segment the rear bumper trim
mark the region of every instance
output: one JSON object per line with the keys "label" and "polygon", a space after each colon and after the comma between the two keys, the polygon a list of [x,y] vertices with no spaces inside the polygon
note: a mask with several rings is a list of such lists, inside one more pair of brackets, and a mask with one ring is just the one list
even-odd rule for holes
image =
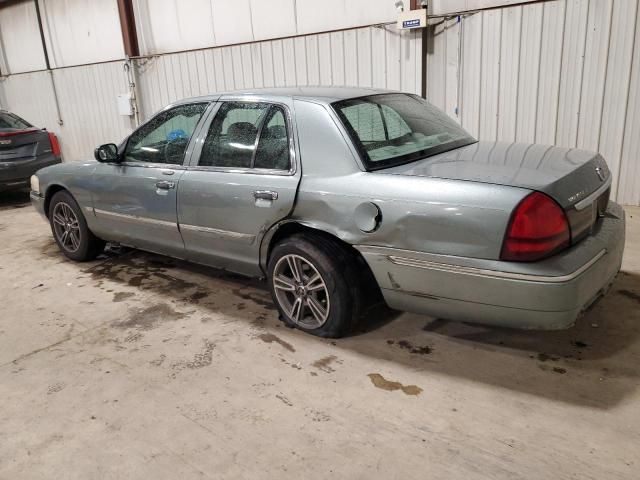
{"label": "rear bumper trim", "polygon": [[593,265],[606,254],[606,249],[603,249],[588,262],[572,273],[560,276],[546,276],[516,273],[499,271],[449,264],[435,262],[413,258],[402,257],[393,255],[387,257],[390,262],[399,265],[466,275],[517,280],[550,283],[562,283],[573,280]]}

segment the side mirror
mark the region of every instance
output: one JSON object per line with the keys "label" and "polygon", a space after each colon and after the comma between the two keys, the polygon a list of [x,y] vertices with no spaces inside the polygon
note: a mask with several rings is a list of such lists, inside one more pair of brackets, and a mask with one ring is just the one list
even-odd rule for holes
{"label": "side mirror", "polygon": [[104,144],[100,146],[95,149],[94,154],[95,159],[99,162],[105,163],[112,162],[118,162],[119,156],[118,158],[117,146],[112,143]]}

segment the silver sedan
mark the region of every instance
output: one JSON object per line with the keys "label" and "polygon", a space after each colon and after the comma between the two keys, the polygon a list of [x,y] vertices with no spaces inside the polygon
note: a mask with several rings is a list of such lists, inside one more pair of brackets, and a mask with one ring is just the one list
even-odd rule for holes
{"label": "silver sedan", "polygon": [[621,267],[625,228],[623,210],[609,199],[611,173],[600,154],[574,149],[519,143],[478,142],[442,112],[416,95],[369,89],[331,88],[298,88],[220,94],[184,100],[166,107],[121,143],[98,146],[94,161],[64,163],[41,170],[32,179],[31,200],[50,223],[55,240],[66,257],[79,261],[94,259],[110,241],[256,277],[266,277],[283,322],[318,336],[337,337],[349,332],[379,293],[390,307],[439,317],[520,328],[554,329],[570,327],[580,313],[605,292]]}

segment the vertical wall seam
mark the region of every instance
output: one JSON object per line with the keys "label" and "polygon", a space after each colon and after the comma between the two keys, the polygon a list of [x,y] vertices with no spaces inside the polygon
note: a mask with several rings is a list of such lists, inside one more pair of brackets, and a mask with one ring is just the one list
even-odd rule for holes
{"label": "vertical wall seam", "polygon": [[599,151],[600,147],[602,131],[602,124],[604,112],[604,103],[608,76],[609,56],[610,58],[612,32],[614,9],[614,0],[611,0],[611,6],[609,12],[609,24],[607,46],[607,53],[605,57],[604,73],[602,95],[598,120],[598,132],[597,146],[596,150]]}
{"label": "vertical wall seam", "polygon": [[542,61],[543,52],[542,49],[544,34],[544,26],[545,10],[546,4],[541,5],[542,10],[540,20],[541,23],[540,28],[540,40],[538,48],[538,64],[536,86],[536,91],[535,96],[536,100],[535,105],[535,111],[533,129],[534,127],[533,137],[533,141],[536,142],[537,140],[537,124],[539,112],[539,102],[538,100],[540,96],[540,76]]}
{"label": "vertical wall seam", "polygon": [[495,131],[494,140],[498,140],[499,134],[500,111],[501,101],[501,79],[502,57],[502,37],[504,16],[503,14],[505,9],[501,9],[500,12],[498,40],[498,70],[497,87],[496,104],[495,127]]}
{"label": "vertical wall seam", "polygon": [[477,119],[477,128],[478,136],[480,136],[481,126],[480,127],[481,121],[482,94],[483,96],[482,87],[483,59],[484,45],[484,13],[480,11],[480,46],[479,69],[478,81],[479,83],[478,108]]}
{"label": "vertical wall seam", "polygon": [[582,53],[582,59],[580,73],[580,77],[578,99],[578,108],[574,143],[573,141],[573,146],[577,148],[579,136],[580,122],[581,124],[582,95],[584,84],[585,59],[586,53],[586,47],[589,30],[589,13],[593,4],[590,0],[585,0],[588,2],[587,13],[587,17],[583,42]]}
{"label": "vertical wall seam", "polygon": [[[620,162],[618,170],[618,177],[616,183],[616,199],[620,199],[620,186],[621,182],[624,158],[624,150],[627,136],[626,132],[628,117],[629,100],[631,91],[631,80],[633,79],[634,67],[634,59],[636,47],[636,42],[640,9],[637,2],[636,4],[636,19],[634,23],[634,32],[632,38],[631,65],[629,71],[629,75],[627,85],[624,120],[622,129],[623,133],[620,152]],[[635,65],[637,69],[639,65]]]}
{"label": "vertical wall seam", "polygon": [[519,137],[518,114],[519,113],[518,102],[520,94],[520,82],[522,62],[521,63],[522,49],[522,37],[524,18],[524,7],[518,7],[520,12],[520,18],[518,36],[518,64],[516,72],[516,92],[515,99],[516,105],[514,115],[514,136],[513,140],[517,141]]}
{"label": "vertical wall seam", "polygon": [[562,30],[562,36],[560,57],[560,63],[558,71],[558,85],[556,103],[556,110],[554,132],[554,144],[557,144],[558,130],[558,125],[560,106],[560,96],[562,84],[562,68],[564,56],[565,43],[566,39],[566,30],[567,14],[568,6],[566,0],[564,3],[563,15]]}

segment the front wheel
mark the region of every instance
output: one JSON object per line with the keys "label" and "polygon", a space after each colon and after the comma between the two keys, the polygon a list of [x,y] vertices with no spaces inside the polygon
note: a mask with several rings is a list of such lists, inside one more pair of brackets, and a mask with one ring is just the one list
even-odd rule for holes
{"label": "front wheel", "polygon": [[89,229],[80,208],[74,198],[66,191],[59,191],[52,197],[49,209],[49,218],[53,236],[61,251],[69,258],[75,261],[87,261],[95,258],[104,250],[105,242],[94,235]]}
{"label": "front wheel", "polygon": [[273,249],[268,265],[269,285],[273,299],[277,306],[284,322],[288,325],[318,336],[334,338],[340,337],[352,330],[358,319],[360,308],[360,289],[353,258],[337,243],[321,236],[302,234],[298,234],[283,240]]}

